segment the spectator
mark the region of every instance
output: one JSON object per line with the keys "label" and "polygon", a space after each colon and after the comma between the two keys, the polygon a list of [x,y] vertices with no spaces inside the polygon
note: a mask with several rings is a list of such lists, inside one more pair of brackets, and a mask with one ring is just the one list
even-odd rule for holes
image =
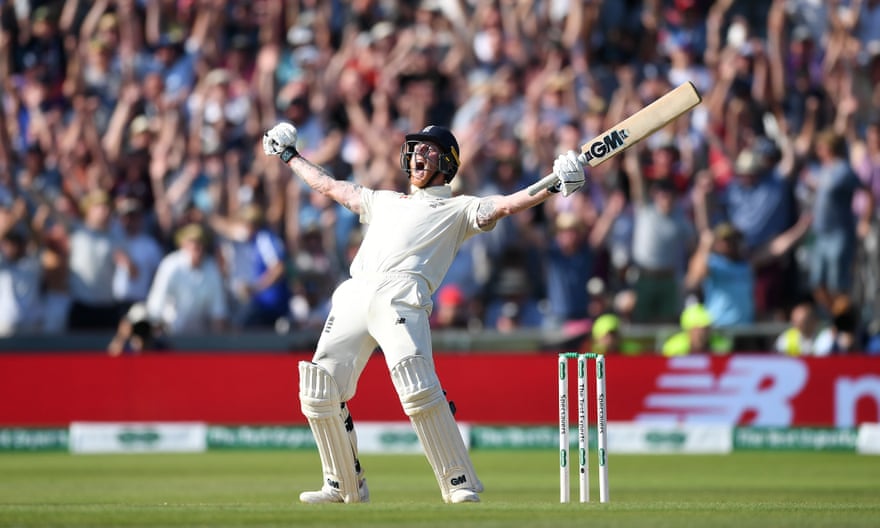
{"label": "spectator", "polygon": [[333,235],[326,234],[316,223],[302,228],[293,259],[294,275],[294,295],[307,302],[307,313],[318,309],[320,314],[325,310],[330,300],[334,286],[341,280],[342,272],[335,264],[333,249],[327,239]]}
{"label": "spectator", "polygon": [[544,317],[539,308],[539,302],[534,292],[534,283],[529,279],[529,275],[521,260],[513,254],[503,260],[504,264],[498,271],[496,277],[490,284],[492,295],[485,309],[484,322],[485,328],[505,333],[528,328],[540,328],[544,321]]}
{"label": "spectator", "polygon": [[867,332],[867,336],[865,348],[865,352],[871,355],[880,355],[880,319],[874,320],[868,325]]}
{"label": "spectator", "polygon": [[880,202],[880,117],[870,122],[865,130],[864,140],[857,140],[851,143],[850,153],[852,165],[865,187],[856,193],[853,204],[854,213],[859,217],[863,217],[868,212],[869,202],[867,194],[871,193],[875,205],[869,230],[858,245],[854,293],[854,301],[861,305],[866,319],[871,320],[880,316],[880,214],[877,207]]}
{"label": "spectator", "polygon": [[80,210],[83,216],[82,222],[74,226],[69,236],[70,253],[69,260],[71,304],[68,323],[69,330],[106,330],[115,328],[119,318],[119,308],[113,293],[113,282],[117,267],[125,269],[129,276],[136,275],[136,266],[126,251],[124,241],[121,236],[111,230],[112,211],[109,194],[101,190],[93,190],[80,201]]}
{"label": "spectator", "polygon": [[161,334],[161,329],[156,327],[148,315],[146,306],[139,302],[132,305],[120,321],[115,334],[108,345],[107,350],[110,356],[133,355],[156,351],[166,350],[168,346]]}
{"label": "spectator", "polygon": [[[513,10],[497,2],[0,2],[0,234],[33,223],[33,239],[26,242],[43,261],[44,332],[65,330],[71,294],[82,304],[83,273],[98,274],[68,260],[83,258],[76,203],[102,188],[115,198],[139,199],[147,229],[158,226],[160,240],[172,240],[176,228],[215,214],[236,219],[246,203],[261,207],[268,228],[282,239],[290,256],[310,265],[311,251],[300,251],[305,240],[321,240],[337,281],[344,276],[346,251],[357,219],[341,208],[334,213],[300,192],[278,165],[253,154],[262,130],[287,116],[301,125],[299,150],[340,176],[376,188],[399,188],[392,165],[404,130],[420,127],[427,120],[450,123],[470,145],[457,179],[458,192],[521,187],[547,172],[557,150],[574,149],[685,78],[701,88],[704,103],[642,144],[644,182],[672,182],[670,216],[659,214],[665,183],[631,191],[621,158],[589,169],[591,185],[567,201],[552,200],[460,252],[448,276],[477,309],[496,303],[489,277],[496,279],[509,251],[532,252],[525,263],[538,301],[550,299],[540,253],[561,214],[575,214],[593,249],[593,273],[624,309],[615,313],[634,322],[674,321],[681,307],[682,274],[696,247],[679,196],[707,191],[707,225],[695,221],[698,233],[729,220],[744,236],[755,277],[756,322],[777,318],[809,286],[799,275],[824,276],[816,288],[824,317],[837,290],[851,295],[865,321],[877,319],[876,229],[866,237],[828,233],[829,215],[841,225],[844,196],[821,191],[815,208],[817,243],[806,247],[821,266],[807,265],[794,250],[757,265],[752,259],[795,223],[796,212],[782,195],[801,176],[805,182],[834,171],[810,152],[816,130],[831,128],[847,139],[851,166],[865,183],[853,204],[862,224],[855,232],[863,236],[876,140],[876,108],[880,108],[880,42],[876,0],[835,6],[813,0],[774,0],[761,3],[666,1],[665,2],[525,2]],[[299,273],[294,286],[298,314],[322,321],[324,274]],[[114,328],[121,314],[108,317],[102,328]],[[768,159],[762,146],[771,142],[778,150]],[[752,177],[736,169],[758,167]]]}
{"label": "spectator", "polygon": [[155,273],[161,260],[164,255],[163,250],[155,238],[145,231],[143,220],[143,209],[141,204],[138,200],[131,198],[122,198],[116,207],[123,234],[123,249],[134,264],[133,266],[116,266],[112,284],[114,297],[120,305],[120,310],[123,314],[136,302],[142,302],[146,300]]}
{"label": "spectator", "polygon": [[856,250],[857,232],[863,236],[868,232],[874,206],[872,194],[867,194],[868,205],[858,223],[852,212],[852,202],[856,190],[863,187],[863,183],[854,172],[846,158],[846,145],[842,136],[827,129],[816,137],[814,151],[818,162],[808,168],[801,183],[812,196],[814,213],[812,227],[813,239],[810,260],[810,283],[815,298],[826,311],[830,312],[834,298],[849,292],[853,281],[853,263]]}
{"label": "spectator", "polygon": [[620,344],[619,319],[615,316],[611,314],[604,314],[595,320],[591,331],[592,343],[592,352],[604,354],[613,354],[620,351]]}
{"label": "spectator", "polygon": [[640,163],[633,151],[629,151],[626,155],[625,168],[630,180],[630,191],[634,207],[633,260],[639,274],[635,282],[636,302],[634,317],[637,322],[667,322],[675,319],[681,308],[682,278],[684,268],[694,236],[693,225],[685,216],[681,206],[676,203],[675,187],[668,179],[654,181],[651,185],[649,195],[645,190]]}
{"label": "spectator", "polygon": [[[263,210],[257,204],[248,204],[239,210],[237,222],[233,225],[216,220],[214,226],[226,228],[227,236],[233,237],[237,234],[243,245],[242,249],[245,254],[243,261],[247,267],[245,279],[233,287],[237,298],[245,307],[241,323],[244,328],[273,328],[278,319],[291,315],[289,305],[291,295],[287,280],[288,257],[282,240],[266,226]],[[237,228],[238,233],[232,233]]]}
{"label": "spectator", "polygon": [[704,306],[700,304],[692,304],[682,311],[680,319],[681,331],[668,338],[663,344],[661,353],[665,356],[675,356],[706,353],[713,354],[725,354],[731,351],[732,341],[726,337],[713,331],[713,322],[711,316]]}
{"label": "spectator", "polygon": [[818,356],[839,355],[862,351],[864,343],[858,310],[852,303],[849,297],[842,295],[834,299],[831,309],[831,324],[822,329],[816,337],[814,345],[814,354]]}
{"label": "spectator", "polygon": [[[691,258],[686,283],[688,289],[702,294],[707,309],[711,315],[715,327],[752,324],[754,320],[756,299],[759,295],[755,294],[756,270],[764,263],[787,254],[791,249],[807,232],[812,218],[811,214],[802,214],[796,224],[760,247],[750,250],[745,247],[743,234],[727,221],[717,225],[713,231],[704,230],[698,247]],[[697,211],[704,217],[703,207],[698,206]]]}
{"label": "spectator", "polygon": [[742,233],[729,223],[721,223],[711,231],[704,231],[697,249],[692,256],[685,283],[689,289],[702,290],[705,307],[715,327],[723,327],[749,324],[754,322],[755,303],[754,298],[754,271],[751,264],[747,259]]}
{"label": "spectator", "polygon": [[41,267],[38,257],[29,253],[26,237],[15,231],[10,231],[4,235],[0,241],[0,336],[6,336],[36,332],[39,328]]}
{"label": "spectator", "polygon": [[594,272],[594,254],[588,240],[585,227],[577,216],[569,212],[562,212],[555,218],[555,232],[546,253],[547,298],[549,311],[546,317],[552,327],[563,327],[568,323],[586,319],[589,302],[587,284]]}
{"label": "spectator", "polygon": [[189,224],[178,231],[176,238],[179,249],[165,256],[158,268],[146,302],[148,318],[163,326],[169,335],[188,334],[223,331],[226,327],[228,308],[224,293],[222,276],[214,259],[206,254],[207,234],[204,228],[197,224]]}
{"label": "spectator", "polygon": [[604,354],[615,354],[636,355],[641,352],[639,344],[631,340],[622,337],[620,329],[620,318],[616,315],[612,313],[605,313],[598,317],[594,322],[591,330],[588,349],[582,351]]}
{"label": "spectator", "polygon": [[817,337],[821,326],[821,322],[816,311],[816,307],[812,301],[805,301],[798,304],[791,310],[790,319],[790,327],[780,334],[777,338],[774,345],[776,352],[794,356],[810,356],[815,354]]}
{"label": "spectator", "polygon": [[435,305],[432,315],[432,327],[438,329],[467,329],[471,321],[471,317],[469,307],[469,301],[465,296],[464,292],[457,286],[453,284],[445,284],[439,288],[437,292]]}
{"label": "spectator", "polygon": [[[742,234],[745,253],[753,253],[792,226],[795,218],[793,187],[789,178],[781,173],[776,164],[776,148],[768,138],[759,137],[736,158],[733,180],[728,185],[724,194],[727,217],[732,225]],[[755,311],[762,316],[769,316],[788,305],[792,283],[788,278],[792,275],[792,263],[785,252],[780,258],[769,259],[754,268],[754,283]]]}

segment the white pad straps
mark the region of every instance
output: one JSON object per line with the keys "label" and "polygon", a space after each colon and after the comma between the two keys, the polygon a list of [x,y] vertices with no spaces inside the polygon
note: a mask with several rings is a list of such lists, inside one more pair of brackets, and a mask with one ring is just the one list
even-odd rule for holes
{"label": "white pad straps", "polygon": [[402,360],[391,369],[391,377],[405,412],[409,416],[427,457],[433,469],[445,501],[450,503],[452,492],[458,489],[470,489],[481,493],[483,487],[477,476],[465,445],[434,370],[426,358],[419,356],[411,356]]}
{"label": "white pad straps", "polygon": [[359,502],[358,479],[356,467],[356,456],[345,427],[337,385],[331,375],[317,364],[303,361],[299,363],[301,409],[308,421],[319,450],[326,485],[339,491],[346,503]]}

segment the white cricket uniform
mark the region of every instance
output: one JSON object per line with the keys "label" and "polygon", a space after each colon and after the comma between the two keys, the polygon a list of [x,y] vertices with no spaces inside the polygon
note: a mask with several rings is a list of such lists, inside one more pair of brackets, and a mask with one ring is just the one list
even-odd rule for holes
{"label": "white cricket uniform", "polygon": [[314,361],[330,372],[338,385],[341,401],[345,402],[355,394],[357,380],[376,346],[381,347],[389,369],[408,356],[423,355],[433,365],[429,318],[432,308],[431,296],[441,283],[462,243],[475,234],[492,229],[494,224],[482,229],[477,225],[477,214],[480,198],[471,196],[452,196],[451,188],[446,185],[414,190],[410,195],[389,191],[361,190],[361,222],[370,226],[350,268],[351,278],[340,285],[333,294],[332,306],[317,346]]}

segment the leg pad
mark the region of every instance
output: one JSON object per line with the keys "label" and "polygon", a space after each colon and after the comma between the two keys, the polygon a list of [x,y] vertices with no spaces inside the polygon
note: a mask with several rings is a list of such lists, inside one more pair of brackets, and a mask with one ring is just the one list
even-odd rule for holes
{"label": "leg pad", "polygon": [[445,501],[452,502],[452,493],[460,488],[481,492],[483,487],[477,476],[467,450],[433,367],[426,358],[419,356],[411,356],[402,360],[391,369],[391,376],[404,410],[411,420],[415,431],[421,442],[424,451],[433,469]]}
{"label": "leg pad", "polygon": [[299,362],[300,384],[300,400],[302,413],[307,418],[318,448],[324,473],[324,485],[338,491],[345,502],[360,502],[355,448],[352,444],[346,428],[336,382],[326,370],[318,365],[310,362]]}

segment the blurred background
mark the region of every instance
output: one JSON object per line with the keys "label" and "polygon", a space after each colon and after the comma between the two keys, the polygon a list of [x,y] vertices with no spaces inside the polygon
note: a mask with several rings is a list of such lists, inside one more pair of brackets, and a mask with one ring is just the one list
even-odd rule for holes
{"label": "blurred background", "polygon": [[354,214],[303,186],[282,163],[261,153],[262,132],[284,119],[299,126],[300,152],[340,178],[378,189],[408,190],[397,156],[404,135],[430,123],[451,126],[462,148],[462,167],[454,182],[455,192],[480,195],[515,192],[550,172],[554,156],[581,144],[686,80],[704,96],[702,105],[626,153],[589,171],[588,185],[578,194],[503,220],[493,232],[468,240],[436,295],[433,316],[435,350],[441,351],[575,349],[639,356],[743,352],[815,356],[880,353],[880,239],[877,206],[880,195],[880,3],[876,0],[623,0],[352,0],[108,0],[80,1],[0,1],[0,351],[101,351],[113,355],[182,351],[308,351],[317,340],[334,286],[345,279],[363,230]]}

